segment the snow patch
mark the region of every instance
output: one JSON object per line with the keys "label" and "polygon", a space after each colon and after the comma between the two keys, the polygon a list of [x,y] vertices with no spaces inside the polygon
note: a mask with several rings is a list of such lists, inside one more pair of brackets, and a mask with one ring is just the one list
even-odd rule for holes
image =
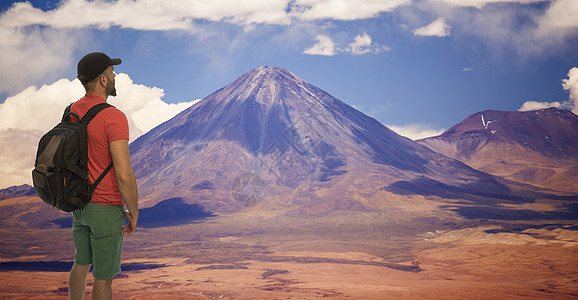
{"label": "snow patch", "polygon": [[487,130],[489,125],[489,124],[494,122],[494,120],[490,120],[486,123],[484,119],[484,117],[482,114],[481,117],[482,123],[485,129]]}

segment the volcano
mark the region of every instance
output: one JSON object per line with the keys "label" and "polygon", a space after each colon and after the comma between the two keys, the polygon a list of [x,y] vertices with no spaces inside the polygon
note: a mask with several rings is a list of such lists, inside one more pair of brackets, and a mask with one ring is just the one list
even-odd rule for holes
{"label": "volcano", "polygon": [[509,187],[493,176],[476,170],[455,159],[449,158],[394,132],[375,120],[298,77],[282,67],[260,67],[246,73],[230,84],[206,97],[186,110],[142,136],[131,144],[131,155],[143,205],[151,206],[165,199],[177,198],[191,204],[198,204],[210,212],[227,213],[257,206],[293,214],[321,214],[341,210],[365,211],[374,209],[381,204],[370,201],[377,193],[384,192],[400,195],[437,193],[444,189],[452,190],[452,196],[500,197],[511,192]]}
{"label": "volcano", "polygon": [[520,112],[513,112],[489,110],[473,114],[439,136],[423,139],[418,142],[432,149],[449,157],[455,158],[479,170],[516,181],[561,191],[578,192],[578,186],[576,182],[578,175],[578,117],[570,111],[553,108],[534,111]]}

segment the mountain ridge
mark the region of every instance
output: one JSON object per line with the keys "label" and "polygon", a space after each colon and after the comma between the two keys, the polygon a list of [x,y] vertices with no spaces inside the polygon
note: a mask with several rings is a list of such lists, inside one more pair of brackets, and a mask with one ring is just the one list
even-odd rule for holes
{"label": "mountain ridge", "polygon": [[[405,226],[408,221],[443,220],[450,222],[475,218],[506,220],[572,218],[578,208],[575,202],[578,192],[567,188],[576,185],[577,171],[571,151],[552,159],[520,142],[505,143],[506,137],[524,136],[506,132],[513,127],[503,122],[502,115],[518,115],[513,112],[485,111],[472,115],[437,139],[429,139],[453,151],[460,148],[475,157],[480,149],[485,149],[479,161],[493,162],[487,158],[509,158],[501,154],[526,154],[505,160],[507,165],[495,159],[491,168],[476,165],[470,161],[450,158],[429,148],[420,141],[416,142],[397,134],[377,121],[282,68],[261,67],[250,71],[147,133],[130,145],[131,158],[138,181],[141,207],[151,217],[159,214],[180,224],[191,221],[190,214],[203,218],[235,213],[248,218],[269,218],[300,223],[306,220],[329,218],[334,221],[349,217],[360,219],[369,214],[388,215]],[[0,198],[10,199],[0,203],[6,226],[64,226],[64,219],[28,192],[33,188],[24,186],[0,191]],[[543,122],[553,122],[546,117],[569,117],[568,113],[549,110],[539,115],[532,111],[526,115],[542,118]],[[552,134],[552,139],[560,149],[572,149],[574,144],[564,145]],[[442,138],[465,142],[465,147],[452,145]],[[174,224],[154,218],[154,227]],[[556,126],[544,126],[544,130],[554,130]],[[495,171],[517,171],[503,174]]]}
{"label": "mountain ridge", "polygon": [[578,177],[578,116],[569,111],[554,108],[525,112],[513,112],[488,110],[472,114],[462,121],[438,136],[417,140],[417,142],[449,157],[455,158],[479,170],[516,181],[540,186],[556,190],[578,192],[578,188],[572,179]]}
{"label": "mountain ridge", "polygon": [[[374,195],[387,192],[387,187],[398,181],[412,181],[427,178],[426,182],[436,182],[452,186],[466,186],[461,190],[479,194],[484,189],[506,194],[512,191],[500,179],[474,169],[457,160],[451,159],[394,132],[377,121],[303,80],[284,68],[261,67],[249,71],[228,85],[216,91],[171,119],[141,137],[131,144],[131,156],[144,201],[152,205],[163,199],[178,198],[202,205],[212,212],[234,212],[245,208],[233,200],[231,194],[235,182],[254,183],[254,190],[266,190],[268,205],[293,213],[340,210],[343,205],[360,209],[371,209],[383,204],[364,200],[360,195]],[[210,187],[200,190],[192,188],[203,184]],[[334,203],[341,198],[342,204]],[[239,178],[253,178],[245,181]],[[395,194],[400,192],[398,185]]]}

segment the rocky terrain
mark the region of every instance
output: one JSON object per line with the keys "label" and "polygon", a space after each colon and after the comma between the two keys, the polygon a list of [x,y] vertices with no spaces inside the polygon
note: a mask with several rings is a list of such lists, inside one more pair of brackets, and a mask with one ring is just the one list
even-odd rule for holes
{"label": "rocky terrain", "polygon": [[537,111],[521,112],[486,111],[471,115],[463,121],[449,129],[440,136],[423,139],[418,141],[435,151],[459,160],[478,170],[520,182],[547,188],[557,191],[578,192],[578,126],[578,116],[569,111],[551,108]]}
{"label": "rocky terrain", "polygon": [[[578,297],[577,254],[578,250],[577,115],[553,109],[533,112],[508,112],[486,111],[471,116],[438,137],[415,141],[400,136],[386,127],[281,67],[262,67],[250,71],[130,144],[131,155],[139,186],[141,210],[137,235],[125,238],[122,272],[113,282],[114,297],[120,299],[432,299],[449,298],[466,299],[529,298],[566,299]],[[66,299],[68,271],[74,255],[69,214],[59,212],[38,199],[29,185],[0,189],[0,299]]]}

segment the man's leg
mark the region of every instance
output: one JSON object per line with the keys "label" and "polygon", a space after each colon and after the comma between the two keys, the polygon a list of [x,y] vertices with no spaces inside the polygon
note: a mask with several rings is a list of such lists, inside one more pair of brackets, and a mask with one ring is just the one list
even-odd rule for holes
{"label": "man's leg", "polygon": [[84,298],[85,292],[87,275],[91,265],[79,265],[75,263],[72,268],[69,275],[69,300],[80,300]]}
{"label": "man's leg", "polygon": [[92,299],[95,300],[111,300],[112,298],[112,282],[113,278],[106,280],[99,280],[95,279],[94,281],[92,293]]}
{"label": "man's leg", "polygon": [[83,210],[78,210],[71,213],[72,215],[73,226],[72,231],[75,248],[75,256],[74,263],[69,275],[69,299],[78,300],[83,299],[85,294],[87,275],[92,264],[92,252],[90,244],[90,228],[82,223]]}
{"label": "man's leg", "polygon": [[91,207],[93,213],[86,219],[90,219],[91,229],[91,247],[93,250],[93,272],[94,282],[92,295],[92,299],[112,299],[112,285],[113,277],[121,271],[121,259],[123,235],[121,233],[125,217],[121,206],[110,206],[94,204]]}

